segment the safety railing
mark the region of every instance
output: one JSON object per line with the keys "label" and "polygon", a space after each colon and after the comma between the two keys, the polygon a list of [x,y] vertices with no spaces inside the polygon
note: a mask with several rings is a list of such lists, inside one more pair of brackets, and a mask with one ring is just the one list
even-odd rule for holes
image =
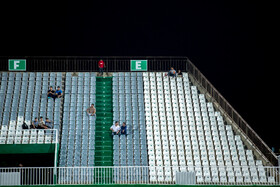
{"label": "safety railing", "polygon": [[266,144],[249,125],[239,114],[227,101],[215,88],[198,69],[191,61],[187,60],[187,69],[188,73],[192,75],[199,84],[201,86],[210,94],[213,100],[219,104],[220,108],[222,108],[226,113],[238,126],[242,131],[255,145],[265,156],[271,163],[273,165],[277,165],[278,161],[276,156]]}
{"label": "safety railing", "polygon": [[172,67],[178,69],[185,70],[187,58],[186,57],[164,56],[26,56],[8,57],[2,56],[0,59],[0,71],[8,71],[8,59],[26,59],[26,71],[33,72],[87,72],[98,71],[98,62],[101,58],[105,63],[105,72],[130,72],[131,68],[130,60],[148,60],[147,71],[168,71]]}
{"label": "safety railing", "polygon": [[54,174],[55,168],[32,168],[21,167],[17,168],[0,168],[0,186],[17,185],[41,185],[54,184],[55,179],[52,177],[56,176]]}
{"label": "safety railing", "polygon": [[247,166],[188,166],[136,166],[120,166],[116,167],[112,166],[106,167],[62,167],[32,168],[23,167],[15,168],[0,168],[0,185],[48,185],[52,184],[63,185],[67,184],[71,185],[78,184],[164,184],[193,184],[191,185],[197,184],[240,185],[251,185],[255,184],[264,185],[279,185],[279,167]]}

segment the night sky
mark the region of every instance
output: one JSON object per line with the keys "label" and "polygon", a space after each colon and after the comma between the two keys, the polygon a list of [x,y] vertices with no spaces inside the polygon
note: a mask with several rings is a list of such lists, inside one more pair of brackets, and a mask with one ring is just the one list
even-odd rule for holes
{"label": "night sky", "polygon": [[73,3],[57,4],[57,2],[44,1],[44,4],[29,4],[23,3],[19,4],[1,5],[0,18],[0,43],[1,49],[0,55],[48,56],[79,55],[99,56],[103,55],[110,56],[131,56],[135,55],[152,56],[187,56],[200,70],[208,79],[270,147],[280,148],[278,111],[279,113],[278,72],[277,68],[279,48],[279,13],[276,4],[242,0],[244,1],[204,1],[184,1],[184,3],[178,1],[146,3],[142,1],[132,1],[125,3],[118,1],[111,2],[107,1],[99,1],[93,4],[77,2]]}

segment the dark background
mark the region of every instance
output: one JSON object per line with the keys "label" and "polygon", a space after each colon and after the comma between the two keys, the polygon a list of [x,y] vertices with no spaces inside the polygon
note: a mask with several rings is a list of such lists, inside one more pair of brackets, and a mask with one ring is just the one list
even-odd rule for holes
{"label": "dark background", "polygon": [[276,4],[269,2],[264,3],[245,0],[241,1],[184,1],[184,3],[177,1],[147,3],[132,1],[125,3],[118,1],[111,2],[107,1],[95,1],[95,3],[86,3],[78,1],[74,3],[57,4],[57,2],[46,1],[40,4],[15,3],[1,6],[0,21],[0,55],[22,56],[42,55],[46,56],[81,55],[97,56],[101,55],[114,56],[131,56],[135,55],[152,56],[187,56],[200,70],[270,147],[274,146],[277,152],[280,147],[279,141],[278,114],[279,109],[278,88],[278,59],[277,55],[279,50],[279,15]]}
{"label": "dark background", "polygon": [[54,165],[54,153],[48,154],[0,154],[0,166],[3,167],[19,167],[19,164],[22,164],[23,167],[53,167]]}

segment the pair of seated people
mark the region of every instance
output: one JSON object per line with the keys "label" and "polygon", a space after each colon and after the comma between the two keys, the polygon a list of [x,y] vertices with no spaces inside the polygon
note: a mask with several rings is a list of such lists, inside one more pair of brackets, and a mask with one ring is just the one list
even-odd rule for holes
{"label": "pair of seated people", "polygon": [[55,101],[56,98],[60,98],[63,94],[62,95],[62,90],[61,90],[59,85],[57,88],[57,90],[54,90],[52,87],[51,85],[48,91],[47,96],[49,98],[53,98]]}
{"label": "pair of seated people", "polygon": [[125,135],[127,135],[127,127],[125,122],[124,121],[122,125],[120,128],[119,123],[117,120],[114,125],[111,126],[110,130],[112,131],[112,135],[122,135],[120,134]]}
{"label": "pair of seated people", "polygon": [[51,129],[52,127],[52,123],[47,117],[44,123],[43,118],[41,115],[39,122],[37,116],[30,126],[30,129]]}

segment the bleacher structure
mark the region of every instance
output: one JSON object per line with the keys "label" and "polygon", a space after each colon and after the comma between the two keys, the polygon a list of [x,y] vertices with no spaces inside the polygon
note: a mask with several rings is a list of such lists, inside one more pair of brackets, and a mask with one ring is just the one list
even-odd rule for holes
{"label": "bleacher structure", "polygon": [[142,73],[124,73],[113,73],[113,107],[114,121],[119,121],[122,126],[122,122],[126,122],[128,135],[124,136],[114,136],[114,166],[148,166],[147,155],[147,149],[144,106],[143,86],[143,82]]}
{"label": "bleacher structure", "polygon": [[243,143],[239,135],[234,135],[231,125],[225,123],[219,111],[215,111],[212,103],[207,102],[203,94],[199,94],[196,86],[192,86],[189,80],[187,72],[183,74],[183,77],[171,78],[165,76],[165,73],[158,72],[156,73],[152,72],[143,74],[147,132],[147,136],[149,161],[149,166],[165,166],[164,168],[158,167],[157,170],[150,168],[150,176],[151,180],[175,180],[176,174],[179,170],[184,171],[195,171],[198,182],[242,182],[248,183],[252,182],[259,183],[264,183],[268,180],[273,180],[273,178],[267,178],[263,165],[261,160],[255,160],[251,150],[245,150]]}
{"label": "bleacher structure", "polygon": [[0,94],[1,94],[0,109],[1,143],[13,144],[14,143],[20,144],[37,143],[51,143],[55,136],[48,135],[44,136],[42,130],[38,131],[34,130],[28,131],[22,131],[22,125],[24,120],[29,126],[36,117],[39,119],[41,115],[45,119],[47,116],[53,123],[53,128],[59,131],[60,129],[60,125],[61,99],[56,99],[56,102],[47,98],[46,94],[50,86],[61,86],[63,90],[62,79],[62,73],[49,73],[45,72],[43,73],[39,72],[35,73],[26,73],[3,72],[1,78],[1,85]]}
{"label": "bleacher structure", "polygon": [[72,76],[72,73],[66,73],[65,86],[65,93],[63,111],[63,115],[61,143],[61,148],[59,164],[61,166],[94,166],[94,160],[95,126],[95,122],[94,118],[88,116],[85,111],[92,104],[90,103],[95,103],[95,88],[96,80],[95,73],[80,73],[76,76]]}
{"label": "bleacher structure", "polygon": [[[143,80],[142,73],[127,73],[113,73],[113,116],[114,121],[119,121],[121,126],[123,122],[126,122],[127,128],[127,135],[114,136],[114,148],[113,146],[114,152],[114,166],[148,166],[147,148],[146,131],[144,104],[143,84]],[[135,181],[142,182],[148,180],[148,171],[145,169],[135,175],[128,175],[133,172],[128,169],[123,169],[116,172],[114,178],[116,182]]]}
{"label": "bleacher structure", "polygon": [[[182,77],[168,77],[162,72],[120,72],[112,73],[113,79],[113,117],[112,126],[115,121],[126,122],[127,126],[127,135],[113,136],[113,167],[129,167],[121,173],[114,171],[114,181],[122,183],[128,181],[136,183],[140,181],[159,182],[176,182],[176,172],[195,172],[196,183],[239,183],[256,184],[275,183],[275,177],[265,170],[264,162],[255,156],[253,150],[247,148],[241,136],[234,131],[232,125],[226,121],[220,111],[214,107],[190,80],[188,73],[183,73]],[[75,73],[47,72],[16,72],[1,72],[0,77],[1,81],[0,90],[0,108],[1,144],[19,144],[48,143],[52,142],[52,136],[44,135],[39,130],[38,135],[31,131],[24,131],[21,126],[24,120],[30,125],[33,119],[40,116],[47,117],[53,121],[54,129],[58,130],[60,141],[59,167],[94,167],[95,149],[95,117],[89,117],[85,111],[92,103],[96,104],[96,72]],[[48,99],[46,94],[49,86],[60,86],[64,92],[62,99]],[[146,168],[132,177],[129,168],[133,166]],[[63,179],[66,184],[72,178],[71,173]]]}

